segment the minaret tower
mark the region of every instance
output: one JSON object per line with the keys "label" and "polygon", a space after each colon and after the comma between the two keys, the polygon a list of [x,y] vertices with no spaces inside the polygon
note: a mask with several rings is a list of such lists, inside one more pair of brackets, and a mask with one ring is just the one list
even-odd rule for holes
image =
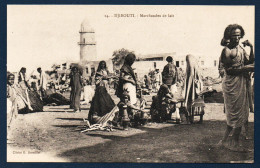
{"label": "minaret tower", "polygon": [[80,47],[80,61],[95,61],[97,56],[96,48],[95,33],[94,29],[91,27],[87,19],[86,19],[82,22],[81,27],[79,32],[80,34],[80,42],[78,42],[78,43]]}

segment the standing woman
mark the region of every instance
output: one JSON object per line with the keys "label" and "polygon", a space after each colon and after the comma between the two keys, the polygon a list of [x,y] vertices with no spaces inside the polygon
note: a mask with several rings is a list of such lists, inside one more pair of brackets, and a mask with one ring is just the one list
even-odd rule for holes
{"label": "standing woman", "polygon": [[70,79],[71,92],[70,99],[71,103],[70,108],[73,108],[74,110],[74,112],[80,112],[80,104],[81,90],[83,85],[81,75],[82,75],[78,67],[77,66],[73,66],[71,70]]}
{"label": "standing woman", "polygon": [[[191,117],[192,117],[191,111],[192,109],[192,103],[198,98],[201,93],[203,89],[203,86],[202,77],[199,70],[198,63],[196,59],[193,55],[187,55],[186,58],[187,65],[186,70],[186,77],[185,81],[184,90],[185,106],[188,112],[188,116]],[[200,122],[202,122],[203,113],[204,113],[203,111],[199,111],[200,117]],[[190,122],[194,122],[192,120],[194,119],[190,118],[191,119]]]}
{"label": "standing woman", "polygon": [[24,101],[26,104],[28,108],[26,111],[23,112],[33,111],[33,108],[32,108],[29,96],[29,86],[26,80],[26,68],[24,67],[22,67],[19,72],[18,79],[18,93],[22,96]]}
{"label": "standing woman", "polygon": [[[250,82],[249,72],[254,71],[254,65],[253,67],[254,59],[253,46],[248,40],[243,42],[244,46],[250,46],[250,55],[248,56],[246,52],[239,44],[240,39],[244,36],[245,32],[241,25],[233,24],[227,27],[228,30],[226,39],[230,39],[230,43],[222,50],[221,56],[221,60],[223,64],[225,74],[222,83],[223,92],[224,96],[224,103],[227,120],[227,127],[223,138],[219,144],[224,145],[229,149],[233,151],[246,151],[239,146],[239,139],[241,132],[241,127],[247,122],[249,114],[249,80]],[[234,130],[229,145],[227,145],[228,137],[232,130]]]}
{"label": "standing woman", "polygon": [[9,138],[11,127],[11,123],[12,125],[13,121],[16,117],[18,113],[18,109],[17,98],[18,97],[16,93],[14,81],[15,77],[13,74],[9,73],[7,76],[7,137],[8,143],[10,140],[10,136]]}
{"label": "standing woman", "polygon": [[133,105],[137,102],[136,91],[137,82],[136,77],[133,70],[131,66],[132,66],[136,58],[136,57],[134,54],[130,53],[125,58],[124,65],[121,67],[120,72],[119,84],[118,86],[117,95],[121,100],[121,102],[124,98],[123,92],[126,91],[128,92],[130,99],[131,106],[132,105]]}
{"label": "standing woman", "polygon": [[104,61],[100,61],[96,74],[95,78],[95,82],[97,87],[100,86],[104,86],[107,90],[108,91],[109,91],[108,88],[109,90],[108,86],[108,82],[109,78],[108,77],[109,71],[107,69],[106,62]]}

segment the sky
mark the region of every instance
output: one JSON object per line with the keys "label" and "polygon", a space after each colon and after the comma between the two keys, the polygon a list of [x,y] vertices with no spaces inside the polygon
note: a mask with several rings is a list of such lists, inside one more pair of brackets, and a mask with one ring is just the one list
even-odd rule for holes
{"label": "sky", "polygon": [[[22,66],[32,71],[39,67],[45,69],[49,69],[55,63],[61,63],[67,61],[79,62],[80,52],[78,44],[80,36],[79,34],[80,26],[83,20],[87,19],[92,27],[95,31],[97,46],[97,60],[106,60],[112,57],[113,51],[123,48],[133,51],[138,55],[143,54],[170,53],[175,51],[177,55],[185,55],[189,54],[198,55],[202,55],[210,59],[218,59],[223,47],[219,45],[225,29],[227,25],[236,23],[242,25],[245,31],[245,35],[241,42],[247,39],[254,44],[254,34],[255,10],[254,6],[183,6],[163,5],[159,6],[151,5],[147,6],[125,5],[116,5],[112,6],[104,5],[8,5],[7,10],[7,70],[14,72],[19,70]],[[136,17],[111,17],[116,14],[134,14]],[[141,14],[148,15],[165,15],[168,17],[140,17]],[[110,17],[105,17],[106,14]]]}

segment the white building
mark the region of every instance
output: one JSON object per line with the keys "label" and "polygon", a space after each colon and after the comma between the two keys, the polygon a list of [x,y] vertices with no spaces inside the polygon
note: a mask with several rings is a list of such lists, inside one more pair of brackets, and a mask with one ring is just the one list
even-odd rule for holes
{"label": "white building", "polygon": [[[136,61],[133,65],[133,69],[134,67],[135,71],[139,77],[142,77],[147,74],[151,71],[157,69],[159,69],[161,73],[164,67],[167,63],[166,58],[169,56],[171,56],[176,67],[182,68],[185,72],[186,68],[186,56],[189,54],[177,54],[174,52],[170,53],[153,54],[145,55],[138,55]],[[197,54],[193,54],[197,59],[198,60],[198,64],[201,69],[201,72],[203,76],[219,77],[218,76],[218,60],[216,60],[208,59],[208,57]]]}

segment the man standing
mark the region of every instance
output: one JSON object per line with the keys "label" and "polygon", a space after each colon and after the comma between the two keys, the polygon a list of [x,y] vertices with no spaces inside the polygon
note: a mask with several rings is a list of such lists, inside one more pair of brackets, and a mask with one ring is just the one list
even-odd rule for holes
{"label": "man standing", "polygon": [[162,77],[159,71],[159,69],[156,69],[155,72],[155,84],[154,82],[155,86],[155,90],[156,92],[159,91],[160,86],[162,82],[160,81],[162,81]]}
{"label": "man standing", "polygon": [[[249,97],[248,95],[249,91],[249,87],[248,87],[250,79],[249,72],[254,71],[254,58],[253,45],[247,40],[243,42],[244,46],[250,47],[250,54],[248,55],[245,50],[239,44],[240,39],[244,36],[245,32],[241,25],[234,24],[227,26],[226,30],[230,30],[227,34],[227,38],[225,39],[230,39],[230,43],[222,49],[221,57],[221,61],[225,70],[225,74],[223,79],[222,86],[224,97],[224,103],[226,115],[227,125],[225,133],[223,139],[218,144],[223,145],[232,151],[236,151],[243,152],[248,150],[241,148],[239,141],[240,139],[241,130],[243,125],[247,124],[248,120],[249,112]],[[233,134],[229,142],[228,138],[233,129]]]}
{"label": "man standing", "polygon": [[162,80],[163,84],[166,84],[169,88],[170,90],[171,88],[171,86],[175,84],[177,80],[177,71],[176,67],[173,63],[173,58],[170,56],[169,55],[166,59],[166,60],[168,63],[164,68],[162,74]]}
{"label": "man standing", "polygon": [[47,85],[47,81],[46,76],[42,73],[42,69],[40,67],[38,68],[37,69],[38,74],[39,72],[38,87],[38,92],[41,98],[42,100],[45,95],[45,93]]}

